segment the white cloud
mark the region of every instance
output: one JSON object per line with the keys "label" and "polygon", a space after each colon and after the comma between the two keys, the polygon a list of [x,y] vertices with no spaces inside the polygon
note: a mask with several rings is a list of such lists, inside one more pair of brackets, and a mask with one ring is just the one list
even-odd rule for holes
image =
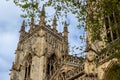
{"label": "white cloud", "polygon": [[5,80],[9,80],[9,69],[11,68],[12,62],[14,58],[14,54],[17,44],[19,35],[18,37],[18,33],[15,33],[17,32],[13,30],[13,31],[4,30],[0,32],[0,64],[1,62],[0,71],[0,79]]}
{"label": "white cloud", "polygon": [[0,57],[0,65],[1,63],[0,70],[0,79],[5,80],[9,80],[9,75],[10,71],[9,71],[11,67],[11,65],[10,61],[6,61],[6,59],[2,57]]}
{"label": "white cloud", "polygon": [[6,56],[9,55],[7,56],[11,55],[11,52],[15,51],[14,48],[15,50],[18,40],[18,36],[14,31],[13,33],[7,32],[3,32],[5,33],[1,33],[0,36],[1,40],[0,38],[0,45],[1,43],[0,50],[1,52],[0,53]]}
{"label": "white cloud", "polygon": [[10,80],[9,73],[7,72],[3,72],[1,73],[0,74],[0,79],[3,80]]}
{"label": "white cloud", "polygon": [[20,26],[21,20],[19,14],[20,14],[20,10],[16,7],[15,6],[12,2],[12,0],[11,0],[7,2],[5,1],[7,0],[1,0],[0,3],[0,65],[1,63],[0,70],[0,79],[5,80],[10,80],[9,77],[9,69],[11,68],[14,57],[14,53],[17,45],[19,35],[18,33]]}
{"label": "white cloud", "polygon": [[[7,69],[8,67],[8,62],[1,57],[0,56],[0,61],[1,65],[0,68],[0,72],[4,72],[5,70],[3,70],[4,68]],[[6,70],[6,71],[7,71],[8,70]]]}

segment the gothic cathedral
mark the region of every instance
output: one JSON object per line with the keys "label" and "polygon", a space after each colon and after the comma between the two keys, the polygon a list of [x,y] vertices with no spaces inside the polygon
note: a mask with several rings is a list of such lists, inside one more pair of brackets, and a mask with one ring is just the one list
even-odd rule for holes
{"label": "gothic cathedral", "polygon": [[[111,30],[109,28],[110,28],[109,22],[110,23],[112,23],[112,20],[110,16],[104,16],[105,22],[101,22],[103,21],[103,17],[102,15],[99,19],[100,24],[104,27],[103,28],[100,33],[101,33],[100,36],[102,36],[102,41],[95,39],[97,40],[91,41],[92,37],[91,30],[87,29],[86,31],[87,35],[86,57],[82,59],[80,57],[69,55],[68,46],[68,31],[67,27],[68,25],[65,21],[64,24],[64,29],[63,33],[59,33],[56,28],[57,24],[56,19],[56,17],[54,17],[52,26],[48,25],[46,25],[45,17],[45,11],[44,6],[43,6],[40,17],[40,21],[38,25],[33,25],[31,21],[31,23],[29,32],[25,32],[25,25],[26,27],[25,21],[23,21],[20,32],[20,36],[18,46],[15,54],[16,56],[14,61],[13,64],[10,75],[10,80],[102,80],[106,80],[105,77],[107,76],[107,72],[111,67],[114,63],[117,63],[117,59],[110,56],[114,53],[113,51],[111,55],[111,52],[103,50],[101,54],[96,53],[99,52],[104,48],[109,48],[107,47],[111,45],[113,41],[117,41],[117,30],[115,33]],[[96,7],[95,9],[96,3],[100,1],[99,0],[95,0],[91,1],[88,0],[87,5],[88,3],[88,15],[87,20],[90,16],[92,12],[93,15],[98,13],[96,13]],[[110,40],[107,44],[106,42],[103,37],[107,37],[111,39]],[[86,27],[93,26],[93,24],[88,24],[91,22],[87,21],[86,26]],[[110,30],[111,31],[107,32],[108,28]],[[99,13],[99,11],[101,9],[97,9]],[[93,18],[95,17],[94,15]]]}

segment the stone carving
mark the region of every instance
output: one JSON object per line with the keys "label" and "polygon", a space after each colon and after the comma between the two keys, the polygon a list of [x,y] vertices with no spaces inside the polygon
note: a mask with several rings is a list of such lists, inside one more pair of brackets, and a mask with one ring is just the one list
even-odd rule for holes
{"label": "stone carving", "polygon": [[96,74],[96,69],[95,56],[96,58],[95,51],[94,53],[91,49],[90,51],[86,53],[86,59],[84,67],[86,75],[87,74]]}
{"label": "stone carving", "polygon": [[104,48],[104,44],[105,45],[103,41],[95,40],[95,42],[91,44],[91,48],[97,52],[99,52]]}
{"label": "stone carving", "polygon": [[88,51],[90,52],[86,54],[86,59],[90,62],[94,61],[96,56],[95,52],[91,51]]}

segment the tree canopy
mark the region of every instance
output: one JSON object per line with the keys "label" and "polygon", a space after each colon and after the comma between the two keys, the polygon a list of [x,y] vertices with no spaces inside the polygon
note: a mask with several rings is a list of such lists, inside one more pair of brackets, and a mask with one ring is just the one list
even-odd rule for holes
{"label": "tree canopy", "polygon": [[84,27],[85,25],[84,21],[82,20],[85,20],[86,16],[85,10],[87,9],[85,9],[86,1],[84,0],[60,0],[62,1],[58,0],[13,0],[16,5],[17,6],[18,6],[22,9],[23,13],[23,14],[20,15],[24,18],[28,18],[30,21],[30,18],[35,18],[33,19],[38,20],[39,14],[40,16],[40,9],[42,4],[43,6],[43,4],[47,7],[53,7],[55,9],[57,17],[60,18],[58,17],[63,17],[67,16],[67,13],[71,13],[75,14],[79,22],[81,21],[82,24],[80,25],[80,24],[77,26],[81,27],[81,26]]}
{"label": "tree canopy", "polygon": [[[118,0],[99,0],[101,1],[95,0],[13,0],[15,4],[21,8],[24,13],[24,14],[20,15],[24,18],[28,18],[30,21],[30,18],[35,18],[33,19],[38,20],[38,18],[40,14],[40,9],[42,4],[43,4],[48,7],[53,7],[55,9],[56,13],[57,16],[60,17],[64,17],[69,13],[75,14],[77,18],[79,23],[78,26],[80,28],[87,28],[91,30],[92,35],[92,39],[93,41],[97,39],[101,39],[100,35],[99,35],[101,31],[101,28],[103,28],[103,25],[106,20],[105,19],[108,15],[111,19],[112,16],[113,18],[111,21],[110,19],[111,23],[110,25],[114,31],[115,27],[116,26],[120,24],[119,21],[120,21],[118,17],[120,17],[120,11],[119,9],[120,5],[120,1]],[[89,25],[89,27],[86,27],[86,25]],[[112,23],[112,20],[113,20],[114,23]]]}

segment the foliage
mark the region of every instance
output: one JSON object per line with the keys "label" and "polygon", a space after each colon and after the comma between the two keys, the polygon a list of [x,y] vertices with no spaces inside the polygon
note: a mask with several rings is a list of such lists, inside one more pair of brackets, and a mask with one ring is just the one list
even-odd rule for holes
{"label": "foliage", "polygon": [[[92,38],[92,42],[94,42],[96,40],[103,40],[103,39],[100,34],[106,33],[102,30],[106,27],[104,26],[109,26],[112,30],[113,31],[114,31],[119,28],[118,26],[120,23],[119,24],[120,19],[117,17],[120,17],[120,9],[119,11],[120,2],[117,0],[111,0],[113,1],[109,0],[99,0],[101,1],[95,0],[88,0],[87,3],[86,11],[87,15],[86,22],[87,27],[86,27],[89,31],[91,34]],[[110,18],[110,20],[106,20],[106,17]],[[105,38],[107,39],[109,38],[104,37],[105,40]],[[107,24],[105,23],[108,22]],[[107,41],[109,41],[108,39]]]}
{"label": "foliage", "polygon": [[39,4],[38,0],[14,0],[14,3],[22,9],[23,13],[22,15],[21,13],[21,17],[26,18],[30,19],[28,20],[36,18],[40,15]]}
{"label": "foliage", "polygon": [[43,4],[45,4],[45,6],[49,7],[53,6],[56,11],[56,15],[58,18],[62,18],[67,16],[67,14],[71,13],[76,14],[76,18],[77,16],[79,23],[80,21],[82,22],[78,24],[78,26],[79,28],[84,27],[85,27],[85,22],[84,22],[86,17],[86,13],[85,9],[86,11],[85,7],[86,8],[85,4],[86,6],[85,0],[60,0],[62,1],[58,0],[14,0],[14,3],[21,8],[24,13],[25,14],[20,15],[22,16],[20,17],[27,18],[30,20],[30,18],[35,18],[35,20],[38,20],[40,13],[40,6],[43,2],[47,2]]}
{"label": "foliage", "polygon": [[[56,9],[56,15],[57,13],[58,17],[62,17],[67,15],[68,13],[72,13],[76,15],[77,18],[79,23],[78,26],[79,27],[85,28],[85,23],[87,26],[86,28],[91,32],[93,37],[92,38],[93,41],[97,39],[101,39],[100,32],[101,34],[101,28],[103,28],[103,25],[105,21],[105,17],[107,16],[111,16],[114,13],[118,13],[115,15],[118,15],[113,17],[117,19],[114,20],[114,23],[112,24],[112,23],[110,24],[113,30],[114,28],[115,26],[119,25],[119,22],[117,21],[120,21],[118,17],[120,16],[120,9],[119,11],[120,4],[119,0],[99,0],[101,1],[95,0],[86,0],[88,1],[84,0],[14,0],[14,3],[21,8],[24,13],[22,16],[22,17],[27,18],[34,18],[38,20],[38,16],[40,15],[40,6],[42,2],[42,1],[47,2],[43,4],[46,4],[44,5],[50,7],[50,6],[54,7],[55,11]],[[115,21],[116,20],[116,24],[115,22]],[[113,24],[115,24],[114,26]]]}
{"label": "foliage", "polygon": [[62,16],[67,16],[67,14],[71,13],[76,15],[76,16],[78,20],[78,22],[82,22],[77,26],[80,27],[85,27],[85,22],[84,22],[86,18],[86,5],[85,7],[86,3],[86,0],[48,0],[48,3],[47,1],[46,6],[50,6],[54,7],[55,11],[56,9],[57,15],[61,17]]}

